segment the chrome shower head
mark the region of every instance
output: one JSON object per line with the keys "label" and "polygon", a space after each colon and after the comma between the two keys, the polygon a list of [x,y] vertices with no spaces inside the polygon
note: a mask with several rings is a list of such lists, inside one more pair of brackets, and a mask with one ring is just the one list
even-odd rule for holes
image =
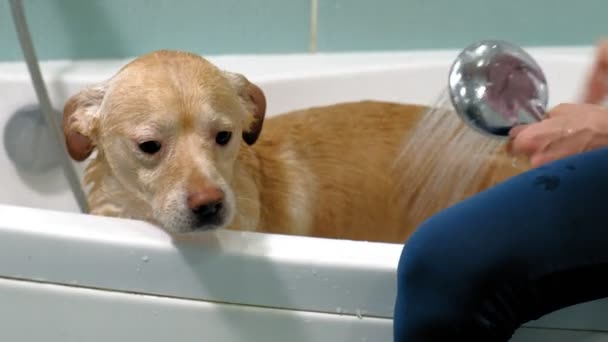
{"label": "chrome shower head", "polygon": [[487,40],[470,45],[460,53],[450,68],[448,83],[449,92],[452,103],[456,111],[466,124],[480,133],[497,138],[508,136],[509,130],[515,125],[524,124],[540,121],[544,117],[548,100],[548,87],[544,73],[532,57],[519,47],[509,42],[496,40]]}

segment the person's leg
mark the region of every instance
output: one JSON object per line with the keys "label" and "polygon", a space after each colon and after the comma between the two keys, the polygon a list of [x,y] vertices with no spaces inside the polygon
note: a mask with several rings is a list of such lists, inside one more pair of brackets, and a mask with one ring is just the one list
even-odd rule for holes
{"label": "person's leg", "polygon": [[516,329],[522,324],[564,307],[608,296],[608,149],[601,149],[568,158],[524,173],[442,211],[427,220],[406,242],[398,268],[398,285],[394,319],[395,342],[468,341],[508,341]]}

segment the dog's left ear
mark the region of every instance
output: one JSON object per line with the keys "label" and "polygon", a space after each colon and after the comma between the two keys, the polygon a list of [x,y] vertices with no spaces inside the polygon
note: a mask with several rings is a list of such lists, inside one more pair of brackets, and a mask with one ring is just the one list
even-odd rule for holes
{"label": "dog's left ear", "polygon": [[99,111],[100,106],[104,98],[108,84],[104,81],[103,83],[88,87],[79,92],[68,99],[64,106],[63,115],[63,127],[66,146],[70,156],[77,161],[82,161],[89,157],[96,146]]}
{"label": "dog's left ear", "polygon": [[229,81],[236,90],[249,114],[252,117],[246,122],[250,122],[249,127],[245,129],[242,134],[242,138],[248,145],[252,145],[257,141],[262,129],[265,116],[266,106],[266,101],[264,93],[259,87],[252,83],[246,78],[240,74],[224,71]]}

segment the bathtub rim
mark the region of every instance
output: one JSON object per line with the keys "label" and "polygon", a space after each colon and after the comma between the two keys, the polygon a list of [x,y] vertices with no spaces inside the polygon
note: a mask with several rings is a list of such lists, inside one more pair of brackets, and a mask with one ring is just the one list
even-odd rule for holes
{"label": "bathtub rim", "polygon": [[[415,50],[346,51],[342,52],[295,53],[275,54],[231,54],[201,55],[221,68],[241,73],[256,82],[280,81],[320,74],[324,75],[365,70],[373,70],[399,67],[418,66],[422,64],[451,63],[461,49],[421,49]],[[68,82],[87,83],[96,82],[111,76],[134,57],[113,59],[49,60],[39,62],[45,82]],[[594,51],[594,46],[580,45],[582,46],[522,46],[535,58],[539,57],[588,59]],[[23,61],[0,62],[0,81],[30,81],[26,65]],[[300,69],[295,71],[291,67],[295,65]]]}
{"label": "bathtub rim", "polygon": [[[193,234],[175,244],[170,235],[150,224],[139,221],[0,204],[0,215],[4,218],[0,223],[0,279],[14,280],[128,294],[171,298],[183,300],[294,311],[355,316],[361,318],[392,319],[396,288],[396,270],[403,245],[372,242],[354,241],[223,230],[212,233]],[[608,298],[578,305],[561,310],[527,323],[523,327],[536,328],[584,330],[608,332],[605,316],[600,313],[608,311]],[[230,275],[220,273],[224,267],[245,271],[237,286],[222,292],[223,281],[230,280]],[[196,277],[211,271],[220,277],[212,291]],[[178,251],[185,247],[201,262],[197,265],[191,264]],[[179,281],[179,286],[169,287],[162,280],[174,275]],[[257,272],[263,275],[252,282],[246,277]],[[120,270],[131,275],[126,277],[120,277]],[[310,250],[314,250],[316,258],[310,258]],[[74,255],[75,249],[85,253]],[[337,247],[343,253],[335,253]],[[353,306],[353,298],[359,299]]]}
{"label": "bathtub rim", "polygon": [[[153,225],[139,221],[0,204],[0,214],[3,218],[0,225],[0,277],[56,284],[187,299],[293,310],[357,315],[363,313],[369,317],[392,318],[392,293],[395,293],[395,272],[402,245],[373,242],[354,241],[223,230],[185,235],[171,235]],[[172,274],[179,283],[165,278]],[[248,291],[237,291],[245,283]],[[213,273],[213,279],[204,276]],[[224,270],[237,270],[231,274]]]}

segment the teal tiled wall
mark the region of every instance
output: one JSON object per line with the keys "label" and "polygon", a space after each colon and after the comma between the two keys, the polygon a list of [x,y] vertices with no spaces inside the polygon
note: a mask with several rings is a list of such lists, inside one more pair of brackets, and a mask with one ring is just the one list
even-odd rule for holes
{"label": "teal tiled wall", "polygon": [[[308,0],[23,0],[39,57],[43,59],[72,59],[129,57],[160,48],[184,49],[203,54],[249,53],[294,53],[312,51],[383,50],[429,48],[458,48],[478,39],[489,38],[507,39],[523,45],[585,45],[594,43],[601,36],[608,36],[608,0]],[[1,0],[0,5],[0,60],[16,60],[22,57],[14,31],[7,0]]]}
{"label": "teal tiled wall", "polygon": [[387,0],[319,0],[318,49],[334,51],[360,49],[459,48],[479,39],[496,38],[509,40],[522,45],[581,45],[592,44],[603,35],[608,35],[608,0]]}
{"label": "teal tiled wall", "polygon": [[[263,53],[304,52],[308,50],[310,33],[310,0],[93,0],[24,0],[26,15],[38,54],[41,59],[129,57],[160,48],[183,49],[203,54],[230,53]],[[0,60],[14,60],[22,57],[10,14],[10,8],[6,0],[0,0]]]}

